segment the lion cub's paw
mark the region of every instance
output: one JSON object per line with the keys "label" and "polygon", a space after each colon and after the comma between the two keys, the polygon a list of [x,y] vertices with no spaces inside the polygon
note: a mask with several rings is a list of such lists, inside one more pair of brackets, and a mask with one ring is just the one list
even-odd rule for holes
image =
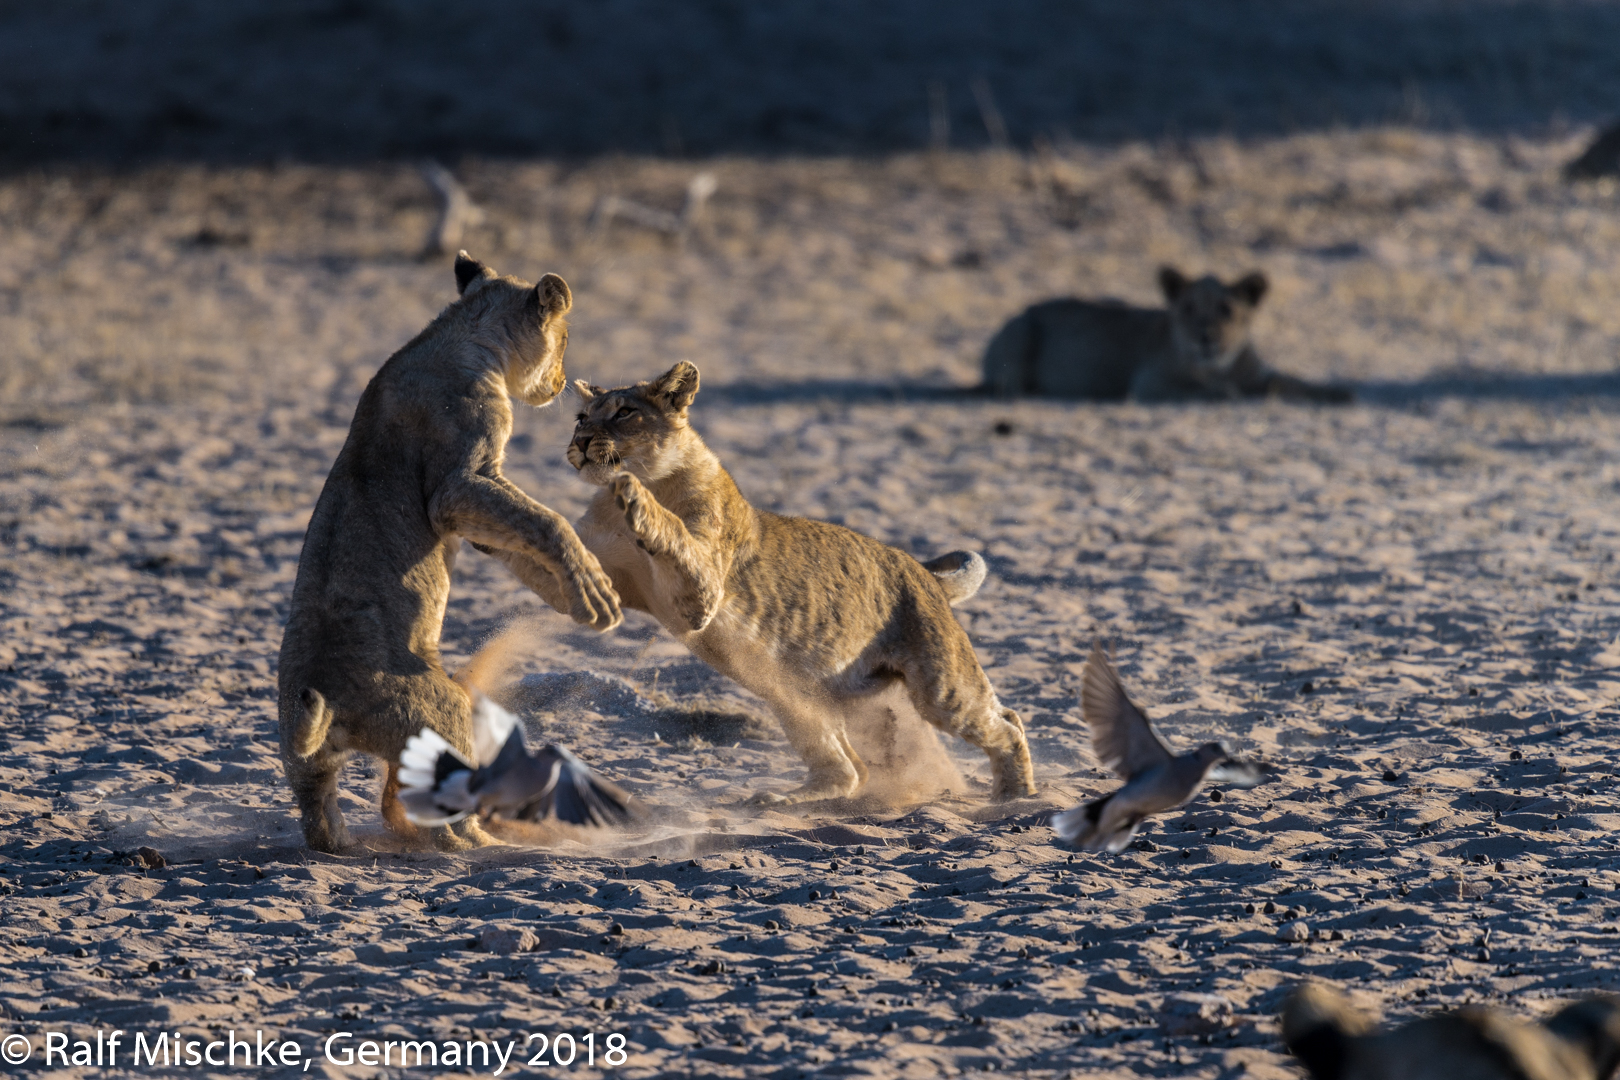
{"label": "lion cub's paw", "polygon": [[621,472],[612,479],[610,485],[616,504],[623,513],[630,531],[641,548],[652,554],[656,554],[653,535],[654,521],[652,510],[653,497],[637,477],[628,472]]}
{"label": "lion cub's paw", "polygon": [[569,615],[577,622],[600,631],[607,631],[621,624],[623,620],[619,599],[610,579],[593,553],[581,547],[566,569],[562,583],[569,600]]}

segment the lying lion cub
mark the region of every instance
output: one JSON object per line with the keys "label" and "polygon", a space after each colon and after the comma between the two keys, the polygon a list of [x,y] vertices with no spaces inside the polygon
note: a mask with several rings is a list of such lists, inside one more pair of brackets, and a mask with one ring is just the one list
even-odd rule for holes
{"label": "lying lion cub", "polygon": [[[976,593],[986,570],[979,556],[956,552],[924,565],[904,552],[838,525],[758,511],[745,500],[727,471],[688,423],[687,412],[699,388],[699,369],[683,361],[658,379],[612,390],[575,383],[585,403],[567,456],[586,479],[604,487],[575,527],[598,556],[626,606],[651,613],[694,654],[767,701],[810,771],[805,785],[786,795],[761,795],[760,801],[792,803],[853,795],[865,783],[868,771],[850,742],[846,722],[865,712],[858,704],[899,681],[924,720],[981,748],[991,759],[995,800],[1035,794],[1031,762],[1020,716],[1000,704],[949,606]],[[505,552],[507,564],[542,595],[551,582]]]}
{"label": "lying lion cub", "polygon": [[[462,537],[493,549],[523,553],[552,582],[551,603],[578,621],[605,631],[622,621],[610,580],[564,518],[527,497],[501,473],[512,422],[511,397],[538,407],[550,403],[566,385],[563,363],[571,294],[562,278],[547,274],[536,286],[495,272],[461,252],[454,267],[460,298],[382,366],[362,395],[346,442],[332,467],[308,527],[280,655],[279,698],[282,756],[309,847],[334,854],[352,844],[338,804],[337,776],[347,757],[359,750],[389,763],[381,810],[392,829],[412,835],[398,800],[398,761],[409,739],[428,726],[465,755],[472,750],[470,695],[440,665],[438,646],[454,555]],[[459,848],[488,840],[472,818],[453,835],[440,828],[433,838],[442,847]]]}
{"label": "lying lion cub", "polygon": [[1283,1012],[1283,1040],[1317,1080],[1610,1080],[1620,1063],[1620,997],[1595,996],[1570,1004],[1543,1023],[1527,1022],[1496,1008],[1476,1006],[1439,1013],[1381,1033],[1344,995],[1322,984],[1306,983],[1292,993]]}
{"label": "lying lion cub", "polygon": [[1266,396],[1329,403],[1347,403],[1354,396],[1345,388],[1317,385],[1272,370],[1259,357],[1248,340],[1253,315],[1269,286],[1264,274],[1254,272],[1228,286],[1210,275],[1191,281],[1172,267],[1159,270],[1159,282],[1168,304],[1168,310],[1134,308],[1114,301],[1053,300],[1034,305],[1007,323],[990,342],[984,358],[984,390],[999,396],[1041,395],[1098,400],[1184,401]]}

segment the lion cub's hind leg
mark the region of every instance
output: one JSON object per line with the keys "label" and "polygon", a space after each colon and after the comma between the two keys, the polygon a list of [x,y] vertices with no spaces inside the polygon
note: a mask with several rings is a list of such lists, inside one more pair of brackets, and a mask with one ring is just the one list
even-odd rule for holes
{"label": "lion cub's hind leg", "polygon": [[949,642],[939,642],[936,648],[922,650],[904,669],[905,686],[915,708],[925,721],[982,749],[990,759],[992,770],[992,801],[1002,801],[1036,794],[1032,763],[1022,721],[1017,712],[1000,704],[964,637],[958,648]]}
{"label": "lion cub's hind leg", "polygon": [[809,772],[806,783],[787,793],[761,792],[751,800],[760,804],[787,805],[820,800],[849,797],[859,790],[867,777],[866,767],[850,744],[841,721],[830,714],[828,704],[814,697],[780,692],[766,697],[789,742],[805,762]]}
{"label": "lion cub's hind leg", "polygon": [[355,845],[339,807],[338,796],[338,777],[348,755],[323,746],[316,749],[306,758],[286,756],[286,775],[295,800],[300,809],[301,827],[307,844],[312,850],[335,855],[342,854]]}
{"label": "lion cub's hind leg", "polygon": [[365,730],[354,739],[358,747],[383,759],[388,767],[381,800],[381,813],[390,830],[408,841],[426,841],[441,851],[457,852],[500,842],[485,832],[476,818],[467,818],[452,825],[420,828],[410,823],[399,800],[398,761],[409,739],[428,726],[470,760],[472,752],[471,702],[464,690],[447,676],[435,673],[401,679],[388,689],[374,709],[369,711]]}
{"label": "lion cub's hind leg", "polygon": [[397,759],[387,762],[387,771],[381,798],[380,811],[389,830],[403,839],[416,840],[421,838],[421,830],[407,819],[402,801],[398,798],[401,787],[399,776],[400,766]]}

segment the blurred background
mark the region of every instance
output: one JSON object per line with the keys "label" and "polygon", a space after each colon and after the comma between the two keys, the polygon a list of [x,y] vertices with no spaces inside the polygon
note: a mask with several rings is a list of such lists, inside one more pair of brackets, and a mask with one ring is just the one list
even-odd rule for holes
{"label": "blurred background", "polygon": [[343,423],[365,377],[449,298],[448,256],[462,244],[506,273],[563,272],[578,296],[571,366],[599,381],[634,378],[684,356],[739,395],[972,387],[985,341],[1023,305],[1056,295],[1109,295],[1151,305],[1158,263],[1229,276],[1260,267],[1274,282],[1255,333],[1265,356],[1296,373],[1386,387],[1477,385],[1479,375],[1519,378],[1505,393],[1564,393],[1611,369],[1620,339],[1616,147],[1577,185],[1564,170],[1620,110],[1620,5],[1603,2],[1236,0],[984,4],[923,2],[457,3],[380,0],[69,2],[0,4],[0,234],[10,257],[0,271],[0,401],[20,410],[213,398],[301,403]]}
{"label": "blurred background", "polygon": [[931,141],[929,83],[943,84],[952,145],[974,147],[990,141],[970,83],[985,80],[1013,145],[1026,147],[1037,137],[1103,142],[1226,134],[1248,137],[1397,122],[1433,129],[1521,133],[1608,119],[1620,108],[1620,8],[1611,3],[1504,0],[1163,0],[1140,4],[1027,0],[1006,4],[839,0],[547,3],[356,0],[84,2],[0,5],[0,145],[11,168],[69,161],[354,162],[417,155],[543,157],[625,154],[883,153],[923,147]]}

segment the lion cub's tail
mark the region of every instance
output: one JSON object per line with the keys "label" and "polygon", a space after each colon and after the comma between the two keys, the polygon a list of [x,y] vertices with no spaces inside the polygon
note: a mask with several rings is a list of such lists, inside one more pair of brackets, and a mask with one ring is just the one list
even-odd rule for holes
{"label": "lion cub's tail", "polygon": [[988,568],[981,556],[972,552],[958,551],[948,553],[922,564],[945,589],[949,603],[954,606],[972,597],[978,591],[986,577]]}
{"label": "lion cub's tail", "polygon": [[291,750],[298,759],[309,758],[326,741],[333,719],[333,712],[319,691],[306,687],[300,694],[300,713],[295,721],[290,741]]}

